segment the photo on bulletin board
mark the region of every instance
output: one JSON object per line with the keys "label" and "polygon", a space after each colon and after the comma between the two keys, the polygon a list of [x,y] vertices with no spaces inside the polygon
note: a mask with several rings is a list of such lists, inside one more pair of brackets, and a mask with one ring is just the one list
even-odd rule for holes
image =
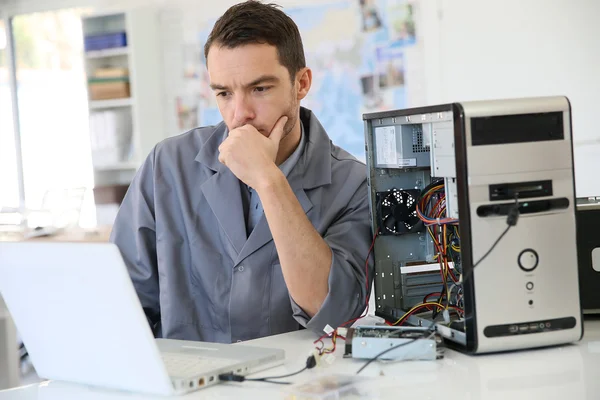
{"label": "photo on bulletin board", "polygon": [[369,75],[361,77],[361,85],[363,101],[363,106],[368,109],[377,108],[381,104],[382,100],[380,93],[378,89],[379,85],[377,75]]}
{"label": "photo on bulletin board", "polygon": [[405,86],[405,77],[404,54],[399,48],[381,47],[377,49],[377,57],[379,80],[379,88],[383,89],[401,86]]}
{"label": "photo on bulletin board", "polygon": [[388,30],[389,32],[390,47],[399,47],[403,46],[414,45],[416,41],[416,33],[414,15],[414,9],[412,4],[403,0],[388,0],[386,13]]}
{"label": "photo on bulletin board", "polygon": [[360,9],[362,18],[361,17],[362,31],[364,32],[368,32],[376,30],[382,27],[382,16],[376,0],[359,0]]}

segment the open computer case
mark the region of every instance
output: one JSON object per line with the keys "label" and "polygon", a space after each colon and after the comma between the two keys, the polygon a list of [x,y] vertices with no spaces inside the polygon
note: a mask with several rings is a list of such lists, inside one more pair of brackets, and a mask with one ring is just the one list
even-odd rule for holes
{"label": "open computer case", "polygon": [[531,98],[465,102],[364,114],[364,121],[372,229],[374,234],[376,314],[393,324],[429,326],[433,319],[440,334],[467,353],[484,353],[555,345],[579,340],[584,332],[579,296],[576,239],[575,196],[570,103],[566,97]]}

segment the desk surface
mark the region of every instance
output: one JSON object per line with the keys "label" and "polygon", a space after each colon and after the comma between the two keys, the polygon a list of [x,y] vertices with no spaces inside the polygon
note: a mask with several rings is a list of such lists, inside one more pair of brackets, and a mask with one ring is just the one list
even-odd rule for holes
{"label": "desk surface", "polygon": [[[584,339],[576,344],[544,349],[483,356],[468,356],[448,349],[445,358],[434,362],[416,361],[396,363],[373,363],[359,375],[371,378],[364,384],[372,390],[367,399],[441,399],[445,400],[510,399],[600,399],[600,320],[586,321]],[[84,400],[135,400],[149,397],[111,392],[58,382],[46,382],[0,392],[0,400],[10,399],[19,400],[41,399]],[[246,343],[259,346],[283,348],[286,352],[286,365],[269,370],[255,376],[277,375],[296,371],[302,367],[315,339],[315,335],[306,330],[254,340]],[[222,384],[176,398],[183,399],[226,399],[235,398],[268,400],[286,398],[281,386],[255,382],[246,382],[239,384]],[[364,362],[342,358],[343,351],[339,341],[335,360],[330,366],[313,368],[287,380],[295,382],[301,382],[329,373],[355,374]]]}
{"label": "desk surface", "polygon": [[19,231],[0,231],[0,241],[16,242],[17,241],[42,241],[46,242],[50,241],[59,242],[108,242],[112,227],[108,226],[103,226],[95,229],[86,229],[78,228],[57,230],[56,232],[49,235],[34,237],[28,237],[27,232]]}

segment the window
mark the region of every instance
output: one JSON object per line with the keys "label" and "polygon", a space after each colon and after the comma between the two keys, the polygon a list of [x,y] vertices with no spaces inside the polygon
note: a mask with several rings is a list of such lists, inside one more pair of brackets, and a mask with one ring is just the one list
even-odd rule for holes
{"label": "window", "polygon": [[8,52],[7,48],[8,42],[6,27],[1,19],[0,22],[0,209],[18,209],[20,202],[19,195],[17,153],[16,154],[13,120],[13,114],[8,63]]}
{"label": "window", "polygon": [[[71,9],[15,16],[12,20],[12,31],[14,36],[17,83],[17,93],[25,195],[25,205],[28,210],[40,210],[44,212],[32,213],[28,216],[28,226],[76,223],[85,226],[93,226],[95,222],[95,211],[92,192],[93,176],[90,147],[86,84],[83,60],[83,38],[80,18],[82,10]],[[17,175],[11,172],[11,180]],[[15,200],[12,194],[7,200]]]}

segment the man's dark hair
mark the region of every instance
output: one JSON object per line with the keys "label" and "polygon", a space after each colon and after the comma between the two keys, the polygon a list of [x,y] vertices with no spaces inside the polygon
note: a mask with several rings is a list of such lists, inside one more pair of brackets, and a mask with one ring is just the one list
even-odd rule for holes
{"label": "man's dark hair", "polygon": [[211,45],[226,47],[230,49],[249,44],[268,44],[276,47],[280,64],[288,69],[291,79],[294,80],[295,74],[306,65],[302,41],[298,28],[292,19],[288,16],[275,4],[264,4],[258,1],[251,0],[230,7],[216,22],[210,34],[204,47],[204,54],[207,59]]}

